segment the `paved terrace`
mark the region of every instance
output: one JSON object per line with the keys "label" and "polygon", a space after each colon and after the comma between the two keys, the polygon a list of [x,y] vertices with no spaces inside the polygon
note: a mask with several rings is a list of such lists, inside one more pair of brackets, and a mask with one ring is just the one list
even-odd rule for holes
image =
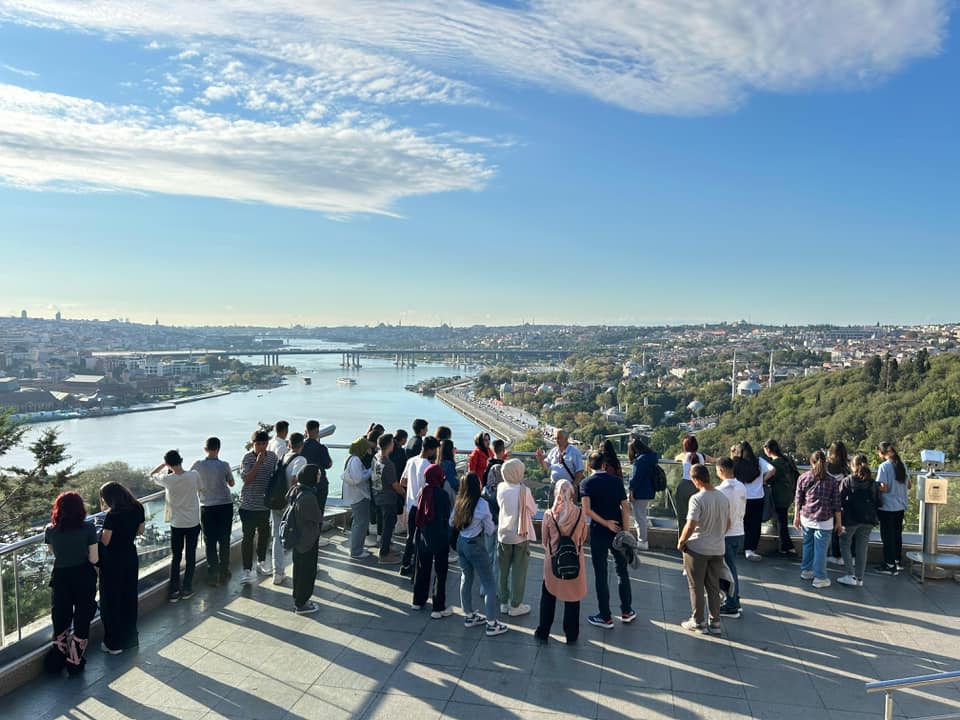
{"label": "paved terrace", "polygon": [[[291,613],[290,589],[273,587],[269,579],[250,587],[201,588],[191,601],[165,606],[140,620],[140,650],[112,658],[92,650],[84,679],[37,679],[2,700],[0,716],[10,718],[213,720],[217,718],[372,718],[501,720],[515,718],[740,718],[860,720],[882,718],[882,696],[865,694],[863,682],[960,669],[960,595],[954,582],[917,584],[908,577],[868,576],[864,589],[837,586],[818,592],[798,580],[798,563],[774,559],[744,566],[744,617],[725,621],[722,639],[690,634],[676,625],[688,614],[688,596],[677,553],[650,551],[632,576],[637,622],[606,631],[582,623],[580,644],[569,648],[556,634],[547,647],[538,646],[533,637],[542,568],[542,549],[536,545],[530,568],[526,599],[535,609],[530,616],[508,620],[512,630],[499,638],[484,638],[482,628],[464,629],[459,612],[441,621],[411,610],[409,583],[393,570],[351,562],[340,545],[343,535],[321,552],[321,569],[314,592],[322,611],[304,618]],[[960,712],[960,689],[954,684],[896,693],[898,718]],[[448,579],[448,596],[456,599],[459,574],[454,564]],[[596,611],[592,591],[581,615]]]}

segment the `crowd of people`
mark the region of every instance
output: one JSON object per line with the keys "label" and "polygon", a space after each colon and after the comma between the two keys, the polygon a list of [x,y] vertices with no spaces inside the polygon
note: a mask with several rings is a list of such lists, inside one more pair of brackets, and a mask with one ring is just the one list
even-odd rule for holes
{"label": "crowd of people", "polygon": [[[598,609],[585,620],[604,630],[635,619],[629,570],[648,547],[648,508],[663,484],[658,479],[660,457],[638,436],[629,441],[627,473],[609,439],[585,457],[561,429],[551,450],[537,452],[534,458],[550,479],[550,492],[538,542],[534,521],[538,507],[525,481],[526,464],[510,456],[503,442],[478,432],[463,471],[459,470],[450,429],[440,425],[432,435],[427,420],[416,419],[409,434],[374,423],[350,445],[341,475],[344,502],[352,512],[347,549],[352,562],[399,566],[399,575],[412,581],[411,612],[429,608],[431,618],[441,620],[454,614],[445,594],[450,561],[460,566],[459,601],[465,627],[481,627],[490,638],[507,632],[509,619],[532,612],[525,599],[531,545],[540,542],[544,556],[536,639],[548,643],[559,600],[564,602],[562,628],[567,644],[578,642],[581,604],[587,593],[586,544],[588,538]],[[895,574],[900,565],[909,476],[895,448],[887,442],[878,447],[880,466],[874,479],[867,455],[856,453],[850,461],[842,442],[811,454],[809,471],[802,473],[775,440],[768,440],[758,456],[747,441],[735,444],[723,458],[705,455],[692,434],[683,440],[682,479],[669,498],[678,516],[678,540],[690,594],[691,615],[680,626],[707,634],[722,634],[721,618],[741,617],[738,558],[757,563],[762,522],[777,520],[781,556],[797,554],[789,529],[789,508],[794,507],[793,525],[802,535],[800,576],[816,589],[830,586],[826,568],[833,539],[846,572],[837,581],[846,586],[863,586],[870,530],[879,522],[883,545],[882,573]],[[82,671],[98,585],[104,652],[116,655],[137,645],[138,558],[135,541],[144,531],[144,509],[123,484],[108,481],[100,490],[102,528],[89,522],[81,495],[66,491],[56,499],[45,539],[55,558],[52,582],[53,643],[46,657],[49,670]],[[313,601],[324,518],[332,459],[319,437],[319,422],[310,420],[302,433],[291,433],[287,420],[253,433],[240,465],[241,584],[271,575],[274,585],[286,585],[289,552],[294,613],[309,614],[320,609]],[[234,509],[234,473],[219,456],[221,441],[213,436],[204,443],[205,457],[186,469],[179,450],[169,450],[151,476],[165,490],[171,549],[168,600],[174,604],[193,597],[198,537],[204,536],[207,585],[218,586],[230,581],[230,540]],[[619,615],[612,614],[607,569],[612,556],[618,582]],[[393,549],[396,534],[404,535],[402,553]],[[375,557],[366,547],[376,527]],[[708,466],[713,464],[719,483],[714,484]]]}

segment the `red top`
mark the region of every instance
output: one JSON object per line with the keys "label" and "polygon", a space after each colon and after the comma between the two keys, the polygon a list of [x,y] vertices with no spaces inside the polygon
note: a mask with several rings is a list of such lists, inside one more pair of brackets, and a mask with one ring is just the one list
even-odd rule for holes
{"label": "red top", "polygon": [[485,474],[489,460],[492,454],[477,447],[470,454],[468,458],[468,472],[475,473],[483,485],[485,478]]}

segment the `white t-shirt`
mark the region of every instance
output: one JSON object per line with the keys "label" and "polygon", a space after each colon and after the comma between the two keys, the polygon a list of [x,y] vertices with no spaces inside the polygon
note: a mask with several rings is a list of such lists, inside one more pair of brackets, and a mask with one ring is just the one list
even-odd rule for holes
{"label": "white t-shirt", "polygon": [[199,494],[200,474],[193,470],[180,473],[158,474],[151,476],[155,483],[165,488],[166,492],[166,508],[165,517],[172,527],[179,528],[192,528],[200,525],[200,509]]}
{"label": "white t-shirt", "polygon": [[764,486],[762,478],[769,472],[775,468],[762,457],[758,457],[760,469],[760,473],[757,479],[753,482],[745,484],[746,491],[748,500],[764,499]]}
{"label": "white t-shirt", "polygon": [[407,480],[406,503],[407,511],[416,506],[420,492],[425,484],[425,473],[432,463],[429,459],[417,456],[408,460],[401,477]]}
{"label": "white t-shirt", "polygon": [[716,489],[721,492],[727,497],[729,504],[730,529],[726,532],[725,537],[736,537],[745,535],[743,522],[746,505],[746,489],[740,480],[732,479],[724,479]]}
{"label": "white t-shirt", "polygon": [[[682,468],[682,479],[691,480],[690,471],[692,467],[692,463],[690,461],[690,453],[685,453]],[[699,464],[705,464],[704,454],[698,452],[696,454]]]}
{"label": "white t-shirt", "polygon": [[282,462],[287,463],[285,466],[285,474],[287,482],[288,491],[297,481],[297,476],[302,469],[308,464],[306,458],[300,455],[293,455],[291,450],[283,458]]}
{"label": "white t-shirt", "polygon": [[274,453],[278,458],[283,459],[289,450],[289,446],[287,440],[282,438],[274,437],[268,443],[267,450]]}

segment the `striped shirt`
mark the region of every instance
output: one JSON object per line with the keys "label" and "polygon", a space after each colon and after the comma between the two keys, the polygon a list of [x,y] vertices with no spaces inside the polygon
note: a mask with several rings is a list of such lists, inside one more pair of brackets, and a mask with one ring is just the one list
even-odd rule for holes
{"label": "striped shirt", "polygon": [[[240,508],[244,510],[257,511],[267,510],[265,503],[265,494],[270,480],[277,466],[278,458],[273,452],[265,451],[265,458],[254,479],[249,482],[244,482],[240,496]],[[252,470],[256,463],[257,453],[251,450],[243,458],[241,464],[241,475],[245,475]]]}

